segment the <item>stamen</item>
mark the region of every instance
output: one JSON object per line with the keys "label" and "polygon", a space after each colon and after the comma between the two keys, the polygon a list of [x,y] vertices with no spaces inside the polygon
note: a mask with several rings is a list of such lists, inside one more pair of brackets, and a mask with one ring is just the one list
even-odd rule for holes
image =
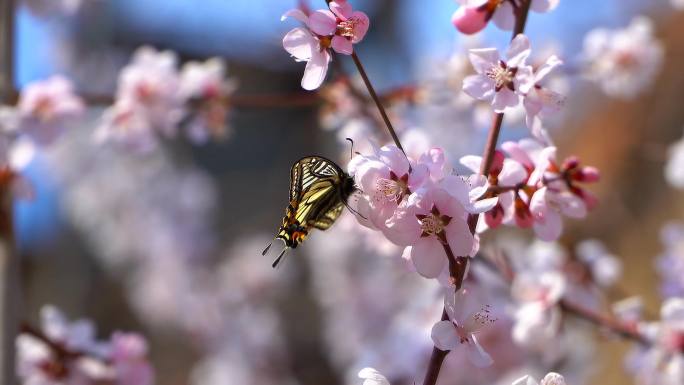
{"label": "stamen", "polygon": [[506,87],[513,91],[514,89],[514,77],[517,70],[515,67],[511,68],[507,67],[506,62],[500,61],[498,65],[494,65],[488,69],[485,73],[486,76],[491,79],[495,82],[495,89],[498,93],[503,87]]}

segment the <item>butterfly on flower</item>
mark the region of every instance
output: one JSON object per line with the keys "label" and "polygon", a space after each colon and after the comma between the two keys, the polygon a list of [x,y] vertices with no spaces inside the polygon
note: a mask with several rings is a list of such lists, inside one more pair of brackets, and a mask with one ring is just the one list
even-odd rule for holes
{"label": "butterfly on flower", "polygon": [[[277,266],[288,249],[295,248],[306,239],[311,229],[327,230],[341,214],[350,196],[357,190],[352,177],[345,172],[335,163],[325,158],[316,156],[310,156],[301,159],[292,166],[290,177],[290,186],[289,201],[284,218],[275,239],[280,239],[284,241],[285,247],[273,263],[273,267]],[[261,255],[266,255],[271,245],[269,244]]]}

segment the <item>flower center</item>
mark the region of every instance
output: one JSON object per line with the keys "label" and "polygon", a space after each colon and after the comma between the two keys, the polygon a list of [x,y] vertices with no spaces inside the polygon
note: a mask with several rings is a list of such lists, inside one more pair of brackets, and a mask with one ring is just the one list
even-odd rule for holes
{"label": "flower center", "polygon": [[495,82],[495,89],[498,93],[504,86],[512,91],[515,91],[514,85],[514,81],[515,75],[517,71],[517,67],[508,67],[506,63],[500,60],[498,65],[494,65],[489,68],[485,73],[486,76],[491,79]]}
{"label": "flower center", "polygon": [[410,193],[408,186],[408,174],[404,174],[402,177],[398,177],[394,172],[390,171],[390,175],[389,179],[385,178],[379,178],[376,182],[376,199],[383,201],[392,201],[399,205],[405,195]]}
{"label": "flower center", "polygon": [[350,18],[350,19],[343,21],[338,22],[337,28],[339,35],[352,39],[355,37],[355,30],[357,26],[361,23],[361,20],[354,18]]}
{"label": "flower center", "polygon": [[386,200],[395,201],[400,201],[403,195],[404,188],[400,185],[399,181],[381,178],[376,181],[377,189]]}
{"label": "flower center", "polygon": [[418,214],[416,216],[420,222],[421,232],[422,230],[421,237],[436,236],[444,243],[446,243],[446,238],[443,231],[450,222],[452,218],[449,216],[441,214],[435,205],[433,205],[432,210],[426,215]]}
{"label": "flower center", "polygon": [[35,109],[35,113],[41,121],[45,122],[50,120],[53,115],[54,109],[53,103],[51,99],[46,97],[42,97],[37,101]]}

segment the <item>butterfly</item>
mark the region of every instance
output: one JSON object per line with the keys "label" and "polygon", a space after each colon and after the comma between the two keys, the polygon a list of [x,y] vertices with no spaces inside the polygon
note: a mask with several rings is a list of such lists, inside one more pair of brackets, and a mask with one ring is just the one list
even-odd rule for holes
{"label": "butterfly", "polygon": [[[271,266],[276,267],[288,249],[295,248],[306,239],[311,229],[327,230],[341,214],[350,196],[357,190],[352,177],[345,172],[335,163],[325,158],[317,156],[308,156],[294,163],[291,169],[290,178],[289,204],[286,209],[284,218],[275,239],[280,239],[284,241],[285,247]],[[266,255],[271,245],[270,243],[261,254]]]}

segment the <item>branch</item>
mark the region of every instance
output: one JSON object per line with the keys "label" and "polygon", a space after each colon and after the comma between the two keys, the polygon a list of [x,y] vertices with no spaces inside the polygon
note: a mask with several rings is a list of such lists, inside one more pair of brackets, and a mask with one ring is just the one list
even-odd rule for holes
{"label": "branch", "polygon": [[[485,176],[488,176],[501,129],[504,113],[495,113],[483,153],[480,173]],[[444,352],[434,347],[431,355],[423,385],[435,385],[445,356],[449,352]],[[522,4],[517,10],[515,26],[512,35],[511,40],[524,31],[531,0],[522,0]],[[471,233],[475,234],[479,215],[469,215],[468,219],[468,223]],[[464,273],[466,272],[469,261],[469,256],[465,256],[457,258],[463,264],[462,268]],[[465,274],[462,274],[459,281],[452,282],[457,289],[461,287]],[[444,310],[443,315],[447,312]]]}

